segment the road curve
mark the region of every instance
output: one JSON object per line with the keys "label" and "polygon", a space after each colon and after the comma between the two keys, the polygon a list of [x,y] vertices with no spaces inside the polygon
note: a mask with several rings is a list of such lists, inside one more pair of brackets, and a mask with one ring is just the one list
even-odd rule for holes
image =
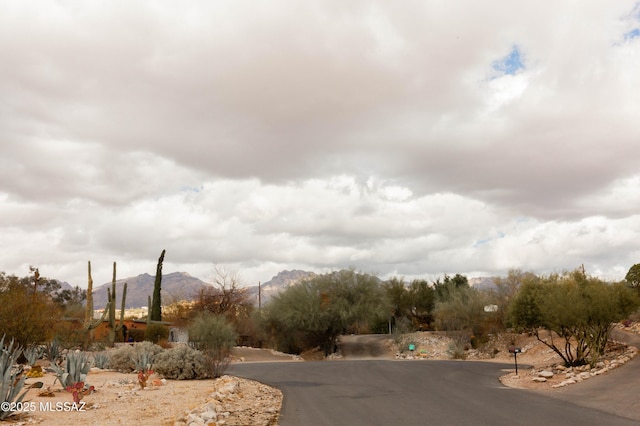
{"label": "road curve", "polygon": [[[620,415],[640,421],[640,399],[638,389],[640,382],[640,356],[637,356],[622,367],[614,370],[604,375],[590,379],[579,384],[553,390],[548,395],[558,399],[584,406]],[[612,339],[640,348],[640,335],[619,330],[614,330],[611,335]]]}
{"label": "road curve", "polygon": [[414,361],[359,360],[323,362],[234,364],[228,369],[229,374],[256,380],[281,389],[285,398],[280,418],[280,426],[353,425],[487,425],[498,426],[555,424],[606,425],[636,425],[637,421],[624,417],[624,412],[616,414],[575,404],[572,400],[554,397],[534,392],[503,387],[497,379],[503,369],[513,368],[511,364],[503,364],[463,361]]}

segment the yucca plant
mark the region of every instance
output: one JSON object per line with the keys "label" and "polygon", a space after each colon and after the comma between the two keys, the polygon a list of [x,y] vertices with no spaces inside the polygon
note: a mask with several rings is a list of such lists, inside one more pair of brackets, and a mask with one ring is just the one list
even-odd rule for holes
{"label": "yucca plant", "polygon": [[[2,403],[17,403],[21,402],[28,390],[26,390],[20,394],[26,378],[21,372],[13,368],[22,352],[22,348],[14,347],[14,341],[12,340],[7,347],[4,342],[5,335],[0,340],[0,399]],[[0,411],[0,420],[4,420],[14,412],[4,409]]]}
{"label": "yucca plant", "polygon": [[76,383],[81,382],[86,383],[86,376],[91,367],[91,362],[89,356],[84,352],[72,352],[68,353],[64,364],[66,368],[62,368],[52,364],[52,367],[56,373],[57,378],[64,389],[75,386]]}

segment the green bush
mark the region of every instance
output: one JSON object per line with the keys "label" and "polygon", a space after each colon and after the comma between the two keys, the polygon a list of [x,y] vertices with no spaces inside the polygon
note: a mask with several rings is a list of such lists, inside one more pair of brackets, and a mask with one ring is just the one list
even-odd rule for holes
{"label": "green bush", "polygon": [[144,337],[145,340],[150,342],[157,343],[162,340],[167,340],[169,336],[169,329],[166,325],[160,324],[152,323],[147,326]]}
{"label": "green bush", "polygon": [[140,329],[136,328],[130,328],[128,331],[128,337],[132,338],[134,342],[141,342],[145,340],[145,330]]}
{"label": "green bush", "polygon": [[153,365],[153,371],[168,379],[184,380],[199,379],[203,379],[209,377],[206,367],[205,357],[201,352],[186,345],[180,345],[164,351],[155,357]]}
{"label": "green bush", "polygon": [[230,361],[229,356],[231,349],[235,344],[237,339],[237,335],[232,325],[228,323],[223,316],[213,314],[208,312],[204,312],[197,316],[189,328],[189,339],[195,347],[202,351],[205,358],[205,366],[209,375],[215,378],[220,377],[227,368]]}

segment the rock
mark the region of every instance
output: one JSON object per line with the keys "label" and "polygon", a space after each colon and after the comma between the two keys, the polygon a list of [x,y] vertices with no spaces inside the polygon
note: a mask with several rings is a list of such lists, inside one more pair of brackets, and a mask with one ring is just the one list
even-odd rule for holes
{"label": "rock", "polygon": [[534,382],[538,382],[542,383],[547,382],[547,378],[538,376],[539,377],[535,377],[532,379]]}
{"label": "rock", "polygon": [[577,378],[581,380],[585,380],[590,378],[591,377],[591,373],[589,372],[583,372],[579,374],[578,374]]}
{"label": "rock", "polygon": [[538,373],[539,378],[540,377],[548,379],[548,378],[552,378],[554,375],[554,373],[550,371],[545,370]]}

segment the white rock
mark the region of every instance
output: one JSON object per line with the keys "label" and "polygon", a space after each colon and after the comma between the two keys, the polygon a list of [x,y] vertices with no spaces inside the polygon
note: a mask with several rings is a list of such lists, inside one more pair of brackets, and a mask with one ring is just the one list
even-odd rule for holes
{"label": "white rock", "polygon": [[542,383],[547,382],[547,379],[544,377],[542,377],[538,376],[540,377],[535,377],[532,379],[534,382],[538,382]]}
{"label": "white rock", "polygon": [[589,372],[581,372],[577,377],[578,379],[585,380],[590,378],[591,377],[591,373]]}
{"label": "white rock", "polygon": [[538,376],[544,378],[552,378],[554,375],[554,373],[550,371],[545,370],[538,373]]}

